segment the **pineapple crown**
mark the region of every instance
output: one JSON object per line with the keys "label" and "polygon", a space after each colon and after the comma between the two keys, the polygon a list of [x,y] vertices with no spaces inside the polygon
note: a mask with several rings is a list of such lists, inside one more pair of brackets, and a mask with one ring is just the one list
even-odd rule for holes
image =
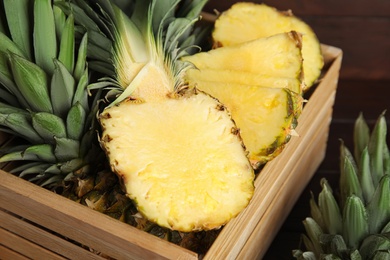
{"label": "pineapple crown", "polygon": [[341,141],[340,152],[340,188],[339,199],[337,200],[326,178],[321,180],[322,190],[318,198],[318,205],[312,196],[310,201],[311,217],[306,218],[303,222],[307,235],[303,235],[303,241],[308,251],[294,250],[293,254],[298,259],[388,259],[390,252],[390,153],[386,142],[387,130],[387,125],[383,112],[377,120],[371,134],[367,123],[361,113],[355,122],[354,131],[354,147],[353,154]]}
{"label": "pineapple crown", "polygon": [[101,88],[110,88],[109,96],[119,97],[116,103],[128,97],[139,85],[132,84],[143,69],[149,63],[153,63],[160,67],[164,67],[166,72],[172,80],[173,89],[178,90],[183,86],[183,72],[192,64],[180,60],[180,58],[193,52],[198,49],[197,45],[202,41],[206,33],[199,28],[195,28],[194,24],[198,21],[200,13],[207,0],[177,0],[159,1],[155,0],[139,1],[115,1],[105,0],[89,1],[75,0],[70,2],[62,1],[57,3],[67,13],[74,13],[76,22],[80,25],[77,30],[87,32],[90,38],[89,64],[92,69],[108,77],[104,77],[97,83],[89,85],[90,89]]}
{"label": "pineapple crown", "polygon": [[0,162],[19,161],[25,161],[20,167],[16,167],[11,171],[43,186],[60,185],[64,179],[70,178],[77,172],[83,172],[99,151],[92,143],[94,138],[96,108],[92,107],[97,101],[99,94],[94,95],[95,100],[90,105],[87,87],[89,80],[89,74],[86,60],[87,48],[87,35],[82,35],[81,40],[77,46],[75,40],[74,15],[67,15],[47,0],[34,0],[12,1],[4,0],[1,4],[2,19],[0,23],[0,131],[20,138],[20,145],[11,144],[2,148],[0,152]]}

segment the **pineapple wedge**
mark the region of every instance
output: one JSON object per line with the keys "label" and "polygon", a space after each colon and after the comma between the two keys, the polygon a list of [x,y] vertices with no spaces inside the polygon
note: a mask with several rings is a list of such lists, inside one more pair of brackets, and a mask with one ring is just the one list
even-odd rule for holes
{"label": "pineapple wedge", "polygon": [[320,43],[316,35],[310,26],[300,19],[293,15],[291,11],[285,12],[280,12],[276,9],[263,4],[259,4],[246,2],[240,2],[231,6],[231,8],[221,14],[216,21],[212,35],[215,47],[225,46],[229,46],[244,42],[250,41],[262,37],[268,37],[272,35],[293,30],[302,34],[302,43],[303,67],[305,78],[305,86],[304,91],[311,87],[316,81],[320,75],[324,63]]}
{"label": "pineapple wedge", "polygon": [[286,88],[272,88],[221,82],[198,81],[198,87],[213,96],[218,97],[219,101],[226,105],[240,130],[241,136],[249,153],[249,159],[255,169],[276,157],[283,149],[285,145],[290,139],[292,132],[296,125],[297,121],[302,109],[302,96]]}
{"label": "pineapple wedge", "polygon": [[275,88],[287,88],[299,94],[302,92],[302,79],[298,78],[286,77],[279,77],[249,72],[232,70],[212,69],[204,69],[200,70],[196,69],[192,69],[187,72],[186,77],[188,81],[192,85],[200,85],[199,82],[205,82],[203,81],[214,82],[223,82],[235,84],[240,85],[265,86]]}
{"label": "pineapple wedge", "polygon": [[[286,33],[282,33],[265,38],[261,38],[251,41],[244,42],[240,44],[229,46],[222,48],[213,49],[207,52],[201,52],[191,56],[184,57],[183,60],[193,63],[197,69],[202,70],[206,69],[223,70],[227,70],[252,73],[257,74],[256,77],[261,77],[258,75],[265,75],[275,77],[279,77],[295,79],[301,79],[302,73],[301,36],[297,33],[293,31]],[[230,78],[234,78],[235,75],[228,78],[227,81],[230,81]]]}

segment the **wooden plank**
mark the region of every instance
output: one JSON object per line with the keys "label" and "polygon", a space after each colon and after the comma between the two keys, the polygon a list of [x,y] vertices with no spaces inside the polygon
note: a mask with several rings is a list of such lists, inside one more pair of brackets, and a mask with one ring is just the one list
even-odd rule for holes
{"label": "wooden plank", "polygon": [[66,240],[50,233],[28,222],[24,221],[16,216],[9,214],[0,208],[0,227],[9,231],[25,239],[37,244],[69,259],[74,259],[78,258],[83,259],[105,259],[85,249]]}
{"label": "wooden plank", "polygon": [[0,259],[4,259],[5,260],[9,259],[16,260],[26,260],[30,259],[26,257],[0,244]]}
{"label": "wooden plank", "polygon": [[[264,3],[268,5],[273,6],[281,10],[286,10],[290,9],[294,11],[294,13],[298,15],[333,16],[390,16],[390,2],[382,0],[359,1],[351,0],[345,0],[341,1],[335,0],[251,0],[251,2],[260,3]],[[228,9],[233,4],[240,1],[238,0],[232,0],[216,1],[210,0],[206,6],[206,10],[211,13],[215,9],[222,11]]]}
{"label": "wooden plank", "polygon": [[0,207],[12,212],[62,235],[116,259],[141,258],[156,258],[197,259],[197,254],[130,226],[80,204],[74,202],[12,175],[0,170]]}
{"label": "wooden plank", "polygon": [[34,259],[57,260],[66,259],[48,250],[17,235],[2,228],[0,228],[0,240],[2,245],[19,253],[27,257]]}

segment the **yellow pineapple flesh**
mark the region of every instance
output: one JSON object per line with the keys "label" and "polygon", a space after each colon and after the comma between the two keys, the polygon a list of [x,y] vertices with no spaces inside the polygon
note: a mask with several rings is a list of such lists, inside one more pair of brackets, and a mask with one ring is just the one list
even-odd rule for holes
{"label": "yellow pineapple flesh", "polygon": [[192,69],[187,72],[186,77],[188,81],[193,85],[200,85],[199,82],[228,82],[233,84],[242,85],[263,86],[275,88],[286,88],[291,90],[298,94],[302,92],[302,78],[280,77],[261,74],[254,73],[250,72],[233,70],[213,69]]}
{"label": "yellow pineapple flesh", "polygon": [[281,12],[274,8],[266,5],[247,2],[241,2],[233,5],[226,11],[221,14],[216,21],[212,35],[215,47],[230,46],[260,38],[294,30],[302,34],[302,43],[303,67],[305,78],[305,87],[304,91],[312,86],[316,81],[320,75],[324,63],[320,43],[316,35],[310,26],[302,20],[293,15],[291,11],[287,12]]}
{"label": "yellow pineapple flesh", "polygon": [[[202,52],[195,55],[184,57],[184,60],[193,63],[198,70],[208,69],[234,71],[253,73],[255,77],[260,77],[260,75],[265,75],[265,77],[278,77],[296,79],[302,79],[302,66],[301,39],[300,35],[295,32],[290,32],[271,36],[266,38],[262,38],[251,41],[244,42],[240,44],[229,46],[222,48],[213,49],[207,52]],[[236,75],[232,75],[225,81],[236,80]]]}
{"label": "yellow pineapple flesh", "polygon": [[209,94],[218,98],[230,111],[235,122],[240,129],[240,133],[244,143],[248,151],[250,160],[254,168],[266,163],[276,157],[283,149],[285,145],[290,139],[302,109],[302,97],[298,94],[286,88],[275,88],[261,87],[249,85],[243,85],[231,83],[213,82],[198,82],[198,87]]}
{"label": "yellow pineapple flesh", "polygon": [[191,89],[191,93],[155,102],[136,102],[128,100],[107,109],[101,114],[100,121],[103,128],[102,142],[110,160],[111,167],[123,180],[128,196],[135,201],[141,214],[161,226],[180,231],[209,230],[220,227],[245,208],[253,194],[254,173],[243,147],[237,128],[224,108],[218,101],[203,93]]}
{"label": "yellow pineapple flesh", "polygon": [[289,140],[297,123],[297,119],[302,109],[302,61],[300,39],[300,35],[293,31],[226,47],[222,47],[199,53],[192,56],[184,57],[185,61],[191,62],[196,67],[186,72],[185,78],[190,86],[201,90],[215,97],[227,107],[240,130],[244,143],[249,153],[249,157],[253,167],[257,168],[277,156],[283,149],[285,145]]}

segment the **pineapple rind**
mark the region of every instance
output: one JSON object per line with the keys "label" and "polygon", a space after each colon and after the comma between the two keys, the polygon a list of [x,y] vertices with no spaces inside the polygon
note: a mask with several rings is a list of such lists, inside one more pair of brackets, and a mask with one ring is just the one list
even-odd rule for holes
{"label": "pineapple rind", "polygon": [[304,81],[307,88],[311,87],[316,81],[320,75],[324,63],[320,44],[316,35],[310,26],[299,18],[293,15],[291,11],[287,12],[281,12],[276,9],[265,4],[259,4],[246,2],[242,2],[231,5],[231,8],[221,14],[216,21],[212,35],[215,46],[229,46],[263,37],[268,37],[275,34],[286,32],[293,30],[302,34],[302,51],[304,59],[303,64],[304,72],[305,76]]}
{"label": "pineapple rind", "polygon": [[254,172],[234,123],[225,109],[218,101],[203,93],[199,93],[176,97],[160,102],[135,103],[129,100],[107,109],[101,114],[100,119],[103,130],[101,142],[109,157],[111,167],[122,179],[129,197],[134,200],[141,214],[161,226],[184,232],[215,229],[225,224],[245,208],[253,195]]}

